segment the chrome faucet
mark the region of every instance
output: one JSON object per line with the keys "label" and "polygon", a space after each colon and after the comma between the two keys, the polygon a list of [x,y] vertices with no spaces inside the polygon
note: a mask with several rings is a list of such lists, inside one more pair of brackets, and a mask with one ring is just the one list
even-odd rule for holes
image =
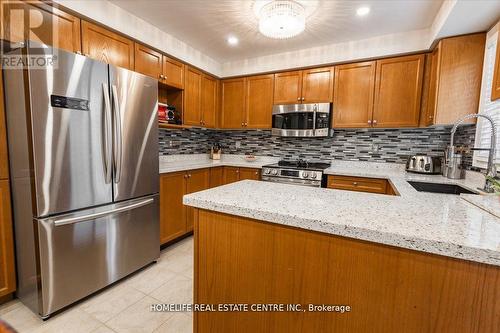
{"label": "chrome faucet", "polygon": [[[490,148],[480,148],[480,150],[487,150],[489,151],[486,175],[490,177],[496,177],[496,167],[494,162],[496,146],[496,129],[494,120],[490,117],[482,114],[470,114],[465,116],[456,122],[453,127],[451,131],[451,141],[450,146],[454,148],[454,135],[459,125],[463,123],[465,120],[473,118],[479,118],[481,117],[489,121],[491,128]],[[494,192],[493,183],[487,178],[483,190],[486,192],[490,193]]]}

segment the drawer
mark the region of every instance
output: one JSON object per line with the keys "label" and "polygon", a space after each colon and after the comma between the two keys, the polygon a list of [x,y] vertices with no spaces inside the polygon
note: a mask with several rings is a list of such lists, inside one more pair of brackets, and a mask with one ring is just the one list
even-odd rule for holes
{"label": "drawer", "polygon": [[333,189],[337,189],[346,190],[384,194],[387,193],[387,189],[388,183],[386,179],[385,179],[357,177],[334,175],[329,175],[328,180],[327,187]]}

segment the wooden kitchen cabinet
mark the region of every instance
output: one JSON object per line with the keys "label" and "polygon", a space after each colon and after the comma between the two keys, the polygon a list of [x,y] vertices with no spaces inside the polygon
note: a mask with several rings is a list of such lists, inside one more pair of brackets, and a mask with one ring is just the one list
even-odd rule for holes
{"label": "wooden kitchen cabinet", "polygon": [[193,213],[193,208],[189,207],[183,205],[182,201],[183,195],[207,189],[211,186],[209,181],[210,177],[209,169],[198,169],[181,172],[168,173],[160,175],[160,243],[163,244],[184,235],[192,230],[194,218]]}
{"label": "wooden kitchen cabinet", "polygon": [[184,70],[185,66],[182,62],[175,60],[163,55],[162,58],[162,73],[164,77],[162,78],[161,82],[169,86],[175,87],[180,89],[184,89]]}
{"label": "wooden kitchen cabinet", "polygon": [[373,112],[373,101],[375,82],[375,72],[376,64],[374,60],[369,62],[365,62],[335,66],[334,105],[333,119],[332,128],[354,128],[371,127]]}
{"label": "wooden kitchen cabinet", "polygon": [[224,185],[224,173],[223,171],[224,167],[214,167],[210,168],[210,178],[209,182],[210,184],[210,188],[216,187],[219,186]]}
{"label": "wooden kitchen cabinet", "polygon": [[233,167],[225,166],[223,169],[223,180],[224,184],[228,184],[239,181],[239,172],[240,172],[238,167]]}
{"label": "wooden kitchen cabinet", "polygon": [[500,46],[500,33],[498,33],[497,45],[496,50],[495,66],[494,71],[492,84],[491,101],[496,100],[500,98]]}
{"label": "wooden kitchen cabinet", "polygon": [[161,53],[143,45],[135,42],[135,55],[134,53],[135,61],[135,71],[152,77],[159,80],[161,79],[162,71],[162,55]]}
{"label": "wooden kitchen cabinet", "polygon": [[[81,51],[80,27],[81,21],[79,18],[61,10],[39,1],[23,2],[22,1],[9,1],[2,4],[2,15],[3,33],[2,38],[13,42],[20,42],[26,40],[31,40],[71,52],[77,52]],[[25,22],[26,17],[30,17],[30,22]],[[25,29],[27,27],[35,27],[33,30]],[[29,11],[27,16],[23,14]]]}
{"label": "wooden kitchen cabinet", "polygon": [[132,70],[134,70],[134,42],[131,40],[118,34],[99,26],[86,21],[82,21],[82,51],[84,55],[117,66]]}
{"label": "wooden kitchen cabinet", "polygon": [[261,176],[261,170],[256,168],[240,168],[239,176],[239,180],[247,180],[245,179],[252,180],[260,180]]}
{"label": "wooden kitchen cabinet", "polygon": [[316,103],[323,102],[332,102],[333,95],[334,67],[324,67],[305,70],[279,73],[275,73],[274,84],[274,104]]}
{"label": "wooden kitchen cabinet", "polygon": [[244,128],[245,122],[245,78],[239,78],[235,79],[221,80],[221,92],[222,96],[221,105],[221,127],[231,129]]}
{"label": "wooden kitchen cabinet", "polygon": [[7,140],[5,117],[4,102],[2,70],[0,66],[0,179],[8,179],[9,175],[9,166],[8,157]]}
{"label": "wooden kitchen cabinet", "polygon": [[360,177],[346,176],[340,175],[329,175],[327,182],[327,188],[353,191],[362,192],[376,193],[381,194],[396,195],[396,193],[387,179],[374,178]]}
{"label": "wooden kitchen cabinet", "polygon": [[202,125],[208,128],[212,128],[216,127],[216,118],[218,107],[218,80],[213,77],[203,74],[201,81],[201,105],[200,109]]}
{"label": "wooden kitchen cabinet", "polygon": [[[448,125],[454,123],[465,115],[478,112],[486,37],[485,33],[477,34],[446,38],[440,41],[430,56],[431,64],[428,87],[427,104],[423,114],[425,118],[423,122],[425,126],[436,125]],[[471,119],[465,123],[474,123],[476,119]]]}
{"label": "wooden kitchen cabinet", "polygon": [[186,66],[185,71],[184,107],[183,116],[183,123],[187,125],[202,126],[201,105],[201,86],[202,78],[203,74],[199,71],[189,66]]}
{"label": "wooden kitchen cabinet", "polygon": [[246,92],[245,117],[246,128],[254,128],[267,129],[271,128],[273,100],[274,74],[270,74],[268,75],[263,75],[247,77],[246,80]]}
{"label": "wooden kitchen cabinet", "polygon": [[0,297],[8,295],[12,293],[16,290],[16,278],[14,258],[14,246],[13,231],[11,215],[11,210],[10,189],[8,180],[0,180]]}
{"label": "wooden kitchen cabinet", "polygon": [[375,91],[372,126],[384,128],[387,127],[417,127],[419,123],[421,94],[424,62],[425,58],[423,54],[384,59],[376,61]]}

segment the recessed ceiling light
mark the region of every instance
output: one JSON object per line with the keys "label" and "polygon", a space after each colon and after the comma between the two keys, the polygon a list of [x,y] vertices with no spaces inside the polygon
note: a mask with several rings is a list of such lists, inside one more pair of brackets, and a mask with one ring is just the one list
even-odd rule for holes
{"label": "recessed ceiling light", "polygon": [[231,36],[227,38],[227,41],[229,45],[233,46],[237,45],[239,41],[237,37],[233,36]]}
{"label": "recessed ceiling light", "polygon": [[366,7],[359,7],[356,12],[358,16],[363,16],[367,15],[370,11],[370,8],[365,6]]}

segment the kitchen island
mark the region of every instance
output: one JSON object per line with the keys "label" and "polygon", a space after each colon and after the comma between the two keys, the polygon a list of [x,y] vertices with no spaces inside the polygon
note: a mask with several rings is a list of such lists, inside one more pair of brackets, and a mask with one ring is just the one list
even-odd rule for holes
{"label": "kitchen island", "polygon": [[[184,196],[184,203],[195,208],[195,303],[300,304],[303,311],[243,312],[195,312],[195,332],[217,331],[260,332],[379,332],[498,332],[500,327],[500,219],[469,203],[458,196],[417,192],[405,181],[409,179],[443,179],[408,175],[396,170],[374,170],[372,176],[385,175],[397,192],[395,196],[296,186],[255,181],[243,181]],[[356,173],[355,169],[334,166],[325,173]],[[318,305],[317,311],[308,311],[310,305]],[[328,309],[320,305],[339,305]]]}

